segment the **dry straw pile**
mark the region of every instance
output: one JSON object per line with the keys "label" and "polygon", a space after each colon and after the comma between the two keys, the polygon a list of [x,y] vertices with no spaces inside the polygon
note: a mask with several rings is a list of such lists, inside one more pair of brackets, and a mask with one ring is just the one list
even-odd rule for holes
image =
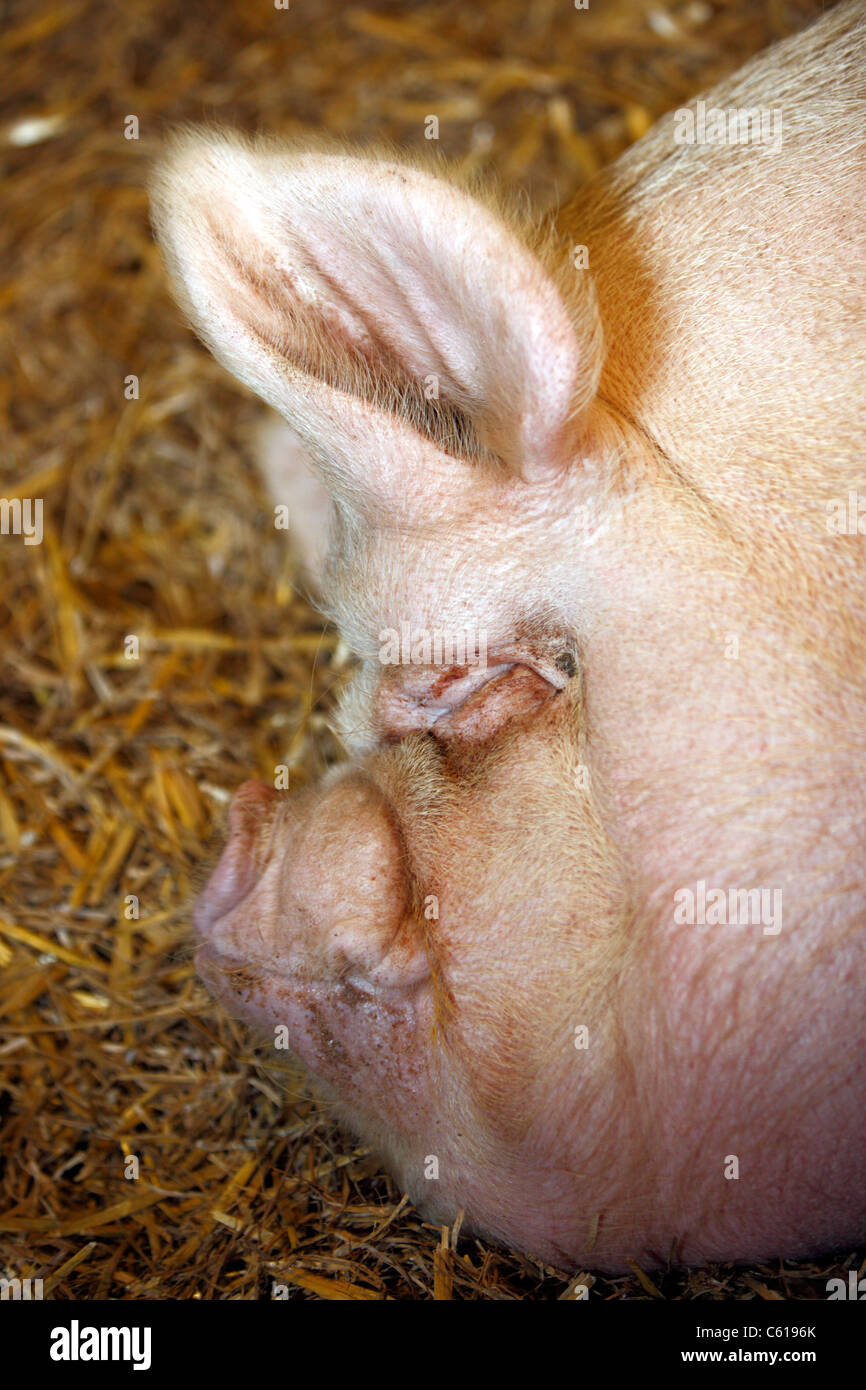
{"label": "dry straw pile", "polygon": [[[336,1299],[569,1297],[571,1284],[552,1270],[423,1223],[364,1154],[334,1132],[303,1086],[215,1008],[194,975],[189,938],[190,902],[219,843],[229,793],[246,777],[288,763],[295,787],[314,779],[339,753],[327,717],[348,657],[296,587],[296,564],[253,472],[251,438],[261,410],[210,361],[173,308],[149,230],[145,177],[166,130],[180,120],[212,119],[280,133],[322,130],[418,146],[427,114],[439,115],[442,150],[473,165],[493,167],[547,209],[619,152],[658,116],[817,12],[814,0],[607,0],[579,13],[562,0],[436,1],[364,8],[333,0],[292,0],[290,9],[233,0],[140,0],[125,6],[104,0],[12,4],[3,31],[0,401],[4,439],[0,497],[44,499],[42,544],[0,535],[0,1276],[41,1277],[51,1298],[259,1298],[284,1283],[294,1296]],[[802,1267],[598,1281],[606,1297],[819,1297],[818,1269]]]}

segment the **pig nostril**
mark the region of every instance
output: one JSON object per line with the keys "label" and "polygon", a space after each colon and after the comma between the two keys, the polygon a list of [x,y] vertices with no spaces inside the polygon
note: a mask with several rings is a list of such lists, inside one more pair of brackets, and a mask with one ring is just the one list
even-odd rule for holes
{"label": "pig nostril", "polygon": [[256,779],[244,781],[235,793],[229,809],[227,839],[217,864],[206,886],[193,907],[193,921],[200,935],[207,935],[218,921],[236,909],[252,890],[262,874],[273,851],[278,828],[282,819],[278,813],[285,799],[276,789]]}

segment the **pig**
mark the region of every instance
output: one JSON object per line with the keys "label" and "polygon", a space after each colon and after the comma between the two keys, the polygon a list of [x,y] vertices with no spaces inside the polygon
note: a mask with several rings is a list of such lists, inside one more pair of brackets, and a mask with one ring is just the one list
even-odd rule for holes
{"label": "pig", "polygon": [[311,519],[304,543],[326,612],[358,659],[337,718],[348,756],[312,789],[285,792],[251,779],[233,796],[226,847],[194,911],[200,974],[219,1000],[269,1038],[283,1034],[345,1126],[371,1146],[421,1211],[568,1271],[801,1257],[866,1239],[866,717],[866,465],[864,461],[864,91],[866,11],[858,2],[769,49],[702,100],[668,116],[549,220],[441,162],[319,141],[249,138],[221,129],[184,129],[164,154],[151,187],[155,227],[181,306],[214,356],[283,418],[263,451],[275,498]]}

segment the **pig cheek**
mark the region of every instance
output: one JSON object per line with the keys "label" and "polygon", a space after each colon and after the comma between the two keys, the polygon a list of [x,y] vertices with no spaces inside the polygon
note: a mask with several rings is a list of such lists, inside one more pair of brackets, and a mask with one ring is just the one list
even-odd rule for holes
{"label": "pig cheek", "polygon": [[281,1005],[289,1025],[289,1045],[314,1074],[332,1088],[343,1104],[352,1108],[362,1122],[383,1124],[396,1133],[417,1133],[431,1123],[430,1064],[423,1038],[430,1035],[423,1021],[428,1012],[426,989],[420,988],[408,999],[385,990],[370,994],[345,981],[330,985],[293,986],[282,994]]}

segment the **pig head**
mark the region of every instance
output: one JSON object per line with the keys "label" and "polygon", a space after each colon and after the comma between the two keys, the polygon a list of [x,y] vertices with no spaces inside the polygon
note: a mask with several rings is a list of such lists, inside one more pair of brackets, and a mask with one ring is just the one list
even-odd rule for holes
{"label": "pig head", "polygon": [[181,302],[211,351],[292,425],[274,500],[290,502],[300,442],[331,502],[330,544],[320,583],[323,604],[360,660],[338,717],[350,757],[311,792],[288,794],[248,781],[232,802],[226,850],[195,910],[201,974],[226,1005],[270,1035],[281,1028],[348,1124],[370,1142],[431,1220],[453,1220],[564,1267],[794,1255],[866,1236],[864,854],[866,847],[864,344],[863,8],[854,5],[771,51],[705,100],[715,106],[779,109],[780,143],[680,144],[672,114],[547,227],[449,171],[341,148],[190,130],[176,139],[153,185],[156,226]]}

